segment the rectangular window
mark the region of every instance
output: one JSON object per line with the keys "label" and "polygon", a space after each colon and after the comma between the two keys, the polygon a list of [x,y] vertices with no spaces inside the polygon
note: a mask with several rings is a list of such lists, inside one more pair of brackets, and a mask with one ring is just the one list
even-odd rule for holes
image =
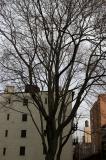
{"label": "rectangular window", "polygon": [[26,130],[21,130],[21,137],[24,138],[26,137]]}
{"label": "rectangular window", "polygon": [[7,120],[9,120],[10,116],[10,114],[7,114]]}
{"label": "rectangular window", "polygon": [[4,157],[6,153],[6,148],[4,146],[3,151],[3,152]]}
{"label": "rectangular window", "polygon": [[45,98],[45,104],[47,104],[47,98]]}
{"label": "rectangular window", "polygon": [[28,99],[25,99],[24,97],[23,102],[23,106],[29,105],[28,104]]}
{"label": "rectangular window", "polygon": [[22,114],[22,121],[27,121],[27,114]]}
{"label": "rectangular window", "polygon": [[5,137],[9,136],[8,135],[8,130],[5,130]]}
{"label": "rectangular window", "polygon": [[25,154],[25,146],[21,146],[20,149],[20,156],[24,156]]}
{"label": "rectangular window", "polygon": [[8,103],[10,104],[11,103],[11,99],[9,97],[8,99]]}
{"label": "rectangular window", "polygon": [[7,104],[10,104],[11,102],[11,98],[7,98],[6,100]]}

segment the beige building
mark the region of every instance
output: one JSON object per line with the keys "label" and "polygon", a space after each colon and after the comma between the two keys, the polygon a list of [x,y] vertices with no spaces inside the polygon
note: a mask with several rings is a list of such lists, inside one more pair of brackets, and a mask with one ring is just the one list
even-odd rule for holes
{"label": "beige building", "polygon": [[[8,86],[5,90],[5,92],[0,94],[0,160],[44,160],[45,155],[43,154],[42,143],[40,137],[36,128],[31,118],[29,111],[27,107],[27,103],[30,109],[37,124],[39,128],[40,126],[40,121],[39,112],[36,108],[29,94],[30,93],[20,93],[16,93],[13,86]],[[71,136],[69,141],[63,150],[61,160],[72,160],[72,141]],[[47,92],[41,92],[42,98],[42,100],[46,108],[47,102]],[[67,128],[65,132],[66,134],[67,130]]]}
{"label": "beige building", "polygon": [[89,123],[86,119],[85,123],[84,132],[84,143],[91,143],[91,129],[89,125]]}

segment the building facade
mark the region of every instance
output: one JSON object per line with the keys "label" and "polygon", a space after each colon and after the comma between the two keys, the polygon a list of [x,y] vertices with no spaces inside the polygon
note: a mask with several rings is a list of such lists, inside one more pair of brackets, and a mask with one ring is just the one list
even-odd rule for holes
{"label": "building facade", "polygon": [[79,155],[80,159],[85,159],[89,157],[89,155],[90,157],[92,153],[92,149],[91,136],[91,128],[89,124],[89,121],[87,120],[86,119],[84,129],[84,133],[82,139],[83,137],[82,141],[83,142],[79,144]]}
{"label": "building facade", "polygon": [[96,101],[91,109],[90,113],[91,129],[91,134],[92,132],[91,136],[93,151],[93,153],[100,153],[102,149],[102,129],[105,124],[106,126],[106,94],[102,94],[98,96],[98,100]]}
{"label": "building facade", "polygon": [[[45,158],[45,154],[44,156],[43,151],[41,139],[37,130],[33,122],[29,111],[28,108],[30,108],[32,114],[34,119],[39,127],[40,127],[40,121],[39,112],[31,98],[30,94],[25,92],[23,93],[16,93],[13,86],[9,86],[5,89],[5,93],[1,93],[0,98],[0,160],[36,160],[34,159],[40,160],[44,160]],[[62,160],[64,160],[64,156],[66,160],[72,160],[72,141],[71,136],[69,141],[65,147],[62,153]],[[47,92],[42,92],[42,100],[46,108],[47,102]]]}
{"label": "building facade", "polygon": [[87,119],[85,122],[84,132],[83,141],[85,143],[91,143],[91,126],[90,128],[89,123]]}

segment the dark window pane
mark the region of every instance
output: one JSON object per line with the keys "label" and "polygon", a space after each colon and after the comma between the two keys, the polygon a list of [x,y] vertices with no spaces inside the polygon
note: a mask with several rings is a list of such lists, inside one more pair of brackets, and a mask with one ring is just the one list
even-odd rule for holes
{"label": "dark window pane", "polygon": [[11,102],[11,98],[7,98],[6,102],[8,103],[6,104],[10,104]]}
{"label": "dark window pane", "polygon": [[10,114],[7,114],[7,120],[9,120],[10,116]]}
{"label": "dark window pane", "polygon": [[6,148],[3,148],[3,155],[7,154],[6,153]]}
{"label": "dark window pane", "polygon": [[23,106],[28,105],[28,99],[25,99],[24,97],[23,102]]}
{"label": "dark window pane", "polygon": [[21,130],[21,137],[26,137],[26,130]]}
{"label": "dark window pane", "polygon": [[8,135],[8,130],[5,130],[5,137],[9,136]]}
{"label": "dark window pane", "polygon": [[8,101],[9,105],[11,103],[11,99],[9,97]]}
{"label": "dark window pane", "polygon": [[20,155],[23,156],[25,155],[25,146],[21,146],[20,149]]}
{"label": "dark window pane", "polygon": [[45,104],[47,104],[47,98],[45,98]]}
{"label": "dark window pane", "polygon": [[22,121],[27,121],[27,114],[22,114]]}

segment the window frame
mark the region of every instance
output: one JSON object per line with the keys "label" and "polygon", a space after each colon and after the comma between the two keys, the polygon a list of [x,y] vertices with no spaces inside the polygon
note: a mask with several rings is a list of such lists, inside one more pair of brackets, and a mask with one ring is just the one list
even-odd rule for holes
{"label": "window frame", "polygon": [[28,104],[28,100],[29,99],[25,98],[23,100],[23,106],[27,106]]}
{"label": "window frame", "polygon": [[26,138],[26,136],[27,130],[21,130],[21,138]]}
{"label": "window frame", "polygon": [[48,102],[47,97],[45,97],[45,104],[49,103]]}
{"label": "window frame", "polygon": [[28,120],[28,116],[25,112],[23,115],[22,113],[22,121],[25,122]]}
{"label": "window frame", "polygon": [[10,118],[10,114],[8,112],[7,116],[7,120],[11,119]]}
{"label": "window frame", "polygon": [[25,146],[20,146],[20,154],[19,152],[20,156],[25,156],[25,150],[26,150]]}
{"label": "window frame", "polygon": [[5,137],[8,137],[8,130],[5,130]]}
{"label": "window frame", "polygon": [[6,147],[4,147],[3,150],[3,156],[7,155],[6,154]]}

